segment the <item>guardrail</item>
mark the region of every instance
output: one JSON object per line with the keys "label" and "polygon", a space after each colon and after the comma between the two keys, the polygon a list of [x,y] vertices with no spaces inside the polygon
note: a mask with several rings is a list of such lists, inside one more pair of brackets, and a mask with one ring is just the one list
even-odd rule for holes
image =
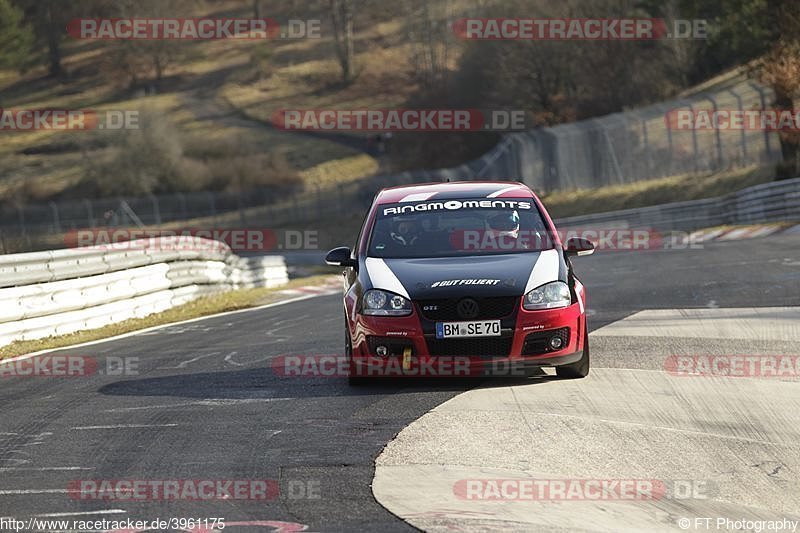
{"label": "guardrail", "polygon": [[563,218],[555,220],[559,228],[578,227],[616,226],[630,228],[646,228],[664,231],[688,231],[717,226],[800,220],[800,178],[760,184],[720,197],[665,204],[654,206]]}
{"label": "guardrail", "polygon": [[100,327],[132,318],[140,318],[187,302],[199,297],[236,288],[281,286],[289,280],[284,259],[278,256],[244,258],[234,255],[226,244],[207,239],[179,237],[118,243],[107,246],[25,253],[0,256],[0,346],[19,340],[29,340]]}

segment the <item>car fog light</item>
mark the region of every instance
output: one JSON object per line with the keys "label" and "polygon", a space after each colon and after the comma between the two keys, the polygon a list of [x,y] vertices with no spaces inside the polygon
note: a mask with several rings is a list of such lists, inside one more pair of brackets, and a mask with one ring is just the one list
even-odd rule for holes
{"label": "car fog light", "polygon": [[376,347],[376,354],[381,357],[386,357],[388,353],[388,348],[385,346],[381,345]]}
{"label": "car fog light", "polygon": [[557,337],[552,337],[549,342],[550,346],[552,349],[557,350],[561,348],[563,343],[563,341],[561,337],[555,336]]}

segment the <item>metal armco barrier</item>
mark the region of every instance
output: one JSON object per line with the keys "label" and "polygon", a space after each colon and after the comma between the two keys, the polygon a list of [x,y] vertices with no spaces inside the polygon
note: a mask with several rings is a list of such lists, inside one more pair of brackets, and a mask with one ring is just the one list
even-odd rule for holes
{"label": "metal armco barrier", "polygon": [[140,318],[187,302],[199,297],[236,288],[271,287],[283,285],[289,280],[283,256],[244,258],[236,256],[225,243],[193,237],[182,237],[118,243],[107,246],[16,254],[0,256],[0,346],[19,340],[29,340],[96,328],[133,318]]}
{"label": "metal armco barrier", "polygon": [[665,204],[653,206],[564,218],[555,221],[559,228],[578,227],[596,227],[600,225],[611,227],[640,228],[647,228],[665,231],[689,231],[716,226],[788,221],[800,221],[800,178],[760,184],[720,197]]}

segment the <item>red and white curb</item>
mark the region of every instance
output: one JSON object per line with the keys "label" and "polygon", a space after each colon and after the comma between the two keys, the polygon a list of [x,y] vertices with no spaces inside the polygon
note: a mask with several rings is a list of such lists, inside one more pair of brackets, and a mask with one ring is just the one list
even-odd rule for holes
{"label": "red and white curb", "polygon": [[288,296],[317,296],[335,294],[342,290],[342,281],[336,277],[331,277],[330,279],[326,279],[322,284],[316,285],[306,285],[277,291],[277,294]]}
{"label": "red and white curb", "polygon": [[785,224],[760,224],[721,229],[717,228],[706,229],[696,231],[690,234],[690,242],[701,243],[720,241],[726,241],[741,240],[762,237],[779,233],[787,233],[791,234],[800,232],[800,223],[790,227]]}

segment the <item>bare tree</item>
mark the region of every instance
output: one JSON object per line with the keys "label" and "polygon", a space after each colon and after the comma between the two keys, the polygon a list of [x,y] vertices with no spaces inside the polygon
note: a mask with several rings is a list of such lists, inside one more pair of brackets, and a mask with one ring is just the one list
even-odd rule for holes
{"label": "bare tree", "polygon": [[[696,39],[677,38],[675,39],[665,39],[661,41],[667,48],[669,52],[666,58],[673,66],[676,76],[679,76],[678,85],[682,88],[690,86],[689,75],[694,67],[696,62],[697,53],[701,45]],[[670,21],[681,19],[680,0],[667,0],[661,5],[661,9],[664,19]]]}
{"label": "bare tree", "polygon": [[[800,6],[791,0],[774,0],[773,23],[778,30],[779,37],[767,54],[754,63],[751,74],[773,89],[774,95],[772,105],[777,110],[792,110],[800,97]],[[795,131],[780,131],[780,139],[783,162],[778,167],[779,177],[795,177],[800,170],[800,135]]]}
{"label": "bare tree", "polygon": [[330,9],[334,32],[335,46],[337,55],[342,71],[342,78],[345,83],[349,83],[353,80],[354,68],[353,62],[354,58],[353,25],[353,21],[352,0],[329,0]]}
{"label": "bare tree", "polygon": [[29,53],[32,45],[33,37],[30,27],[24,24],[22,12],[14,7],[8,0],[0,0],[0,68],[16,67],[21,66]]}
{"label": "bare tree", "polygon": [[30,23],[36,39],[36,45],[47,49],[47,57],[50,76],[55,77],[61,76],[65,73],[62,64],[62,41],[66,33],[66,26],[69,19],[84,15],[93,2],[80,0],[13,0],[14,4],[24,12],[26,21]]}
{"label": "bare tree", "polygon": [[448,70],[448,60],[450,40],[450,32],[447,26],[447,19],[452,15],[450,11],[449,0],[438,1],[433,8],[428,0],[407,0],[409,14],[406,18],[407,24],[407,36],[411,46],[411,62],[414,68],[415,75],[424,87],[430,89],[435,88],[445,83]]}

